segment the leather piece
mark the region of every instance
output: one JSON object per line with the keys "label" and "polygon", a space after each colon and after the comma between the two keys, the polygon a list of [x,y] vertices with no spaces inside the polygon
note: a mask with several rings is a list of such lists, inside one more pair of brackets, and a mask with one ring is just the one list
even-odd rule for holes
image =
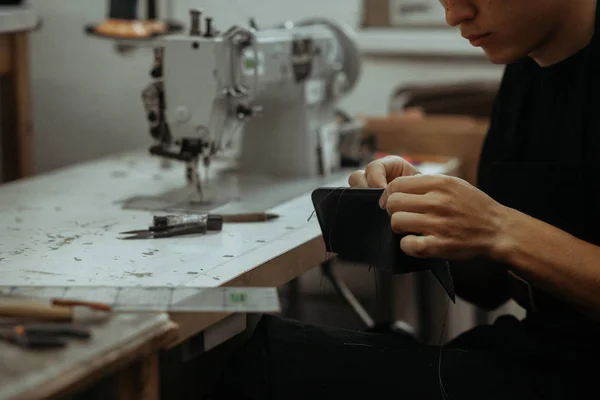
{"label": "leather piece", "polygon": [[314,190],[311,197],[315,211],[323,236],[327,251],[336,254],[342,259],[352,262],[366,263],[393,274],[400,274],[426,270],[430,270],[443,287],[452,301],[455,302],[455,290],[449,264],[446,260],[436,259],[422,259],[409,256],[402,251],[399,244],[401,239],[406,234],[398,234],[392,231],[389,214],[380,208],[378,203],[383,190],[379,189],[345,188],[332,188],[322,187]]}

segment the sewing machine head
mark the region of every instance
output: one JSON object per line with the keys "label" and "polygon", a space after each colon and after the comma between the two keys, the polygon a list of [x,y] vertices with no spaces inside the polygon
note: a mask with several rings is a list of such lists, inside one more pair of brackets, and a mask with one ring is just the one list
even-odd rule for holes
{"label": "sewing machine head", "polygon": [[234,26],[223,32],[216,31],[210,18],[201,19],[201,12],[192,10],[189,33],[162,36],[154,48],[155,60],[151,73],[154,80],[144,91],[143,97],[152,136],[157,142],[151,149],[152,154],[187,162],[189,176],[200,159],[207,167],[213,155],[238,147],[237,158],[239,169],[245,173],[307,177],[322,175],[339,168],[340,123],[336,119],[336,102],[354,87],[360,74],[360,57],[349,30],[326,20],[309,20],[261,30],[252,24],[249,28]]}

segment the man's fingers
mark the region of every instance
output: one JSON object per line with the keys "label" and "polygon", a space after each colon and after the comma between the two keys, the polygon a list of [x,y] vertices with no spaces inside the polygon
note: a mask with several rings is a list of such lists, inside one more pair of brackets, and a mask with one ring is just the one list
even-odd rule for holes
{"label": "man's fingers", "polygon": [[387,200],[390,195],[394,193],[404,193],[416,195],[422,195],[434,190],[442,189],[451,184],[452,177],[444,175],[426,175],[421,174],[417,175],[399,177],[390,182],[385,189],[380,200],[380,205],[382,208],[386,207]]}
{"label": "man's fingers", "polygon": [[419,174],[419,171],[412,165],[399,156],[388,156],[372,162],[366,167],[366,174],[369,185],[374,188],[386,188],[389,182],[398,177]]}
{"label": "man's fingers", "polygon": [[389,214],[392,215],[397,212],[424,213],[431,209],[429,202],[425,196],[397,192],[391,194],[387,199],[385,207]]}
{"label": "man's fingers", "polygon": [[383,164],[388,180],[389,181],[401,176],[409,176],[419,174],[419,171],[411,164],[399,156],[388,156],[380,159],[379,161]]}
{"label": "man's fingers", "polygon": [[423,236],[407,235],[401,239],[400,244],[401,250],[408,255],[417,258],[434,258],[438,256],[440,251],[441,246],[439,242],[439,239],[434,236]]}
{"label": "man's fingers", "polygon": [[380,160],[376,160],[368,164],[365,171],[366,180],[367,180],[368,187],[375,188],[386,188],[388,183],[387,175],[386,170],[385,164]]}
{"label": "man's fingers", "polygon": [[348,182],[350,186],[350,187],[365,188],[369,188],[368,183],[364,171],[354,171],[349,177]]}
{"label": "man's fingers", "polygon": [[432,232],[436,224],[436,223],[431,216],[424,214],[409,212],[394,212],[391,217],[391,224],[392,230],[396,233],[409,233],[428,234]]}
{"label": "man's fingers", "polygon": [[393,180],[389,186],[390,193],[397,192],[416,194],[424,194],[436,189],[441,188],[449,184],[452,177],[445,175],[426,175],[423,174],[419,175],[400,177]]}

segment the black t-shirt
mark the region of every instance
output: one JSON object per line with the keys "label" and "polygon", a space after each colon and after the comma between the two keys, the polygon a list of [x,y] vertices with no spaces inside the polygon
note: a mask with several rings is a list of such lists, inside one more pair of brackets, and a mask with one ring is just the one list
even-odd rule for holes
{"label": "black t-shirt", "polygon": [[544,162],[552,162],[558,160],[571,159],[577,161],[583,158],[583,149],[577,130],[581,128],[582,118],[581,109],[582,99],[586,98],[586,86],[583,81],[587,78],[590,47],[586,48],[560,63],[546,67],[540,67],[530,57],[521,61],[530,81],[520,119],[524,130],[522,137],[523,142],[518,156],[521,161]]}
{"label": "black t-shirt", "polygon": [[[595,36],[590,45],[560,63],[541,68],[531,57],[526,57],[506,67],[491,118],[490,128],[483,147],[479,169],[479,187],[500,202],[553,225],[589,242],[600,245],[600,148],[600,77],[600,39]],[[564,320],[568,326],[592,323],[567,304],[533,286],[537,314],[551,321]]]}
{"label": "black t-shirt", "polygon": [[488,148],[490,159],[517,162],[555,162],[559,160],[573,162],[579,162],[585,159],[585,139],[593,139],[586,124],[590,118],[600,118],[600,114],[596,115],[585,115],[584,108],[589,100],[590,67],[592,48],[588,46],[562,62],[542,68],[532,59],[528,57],[506,67],[491,119],[490,131],[485,145],[498,147],[495,152]]}

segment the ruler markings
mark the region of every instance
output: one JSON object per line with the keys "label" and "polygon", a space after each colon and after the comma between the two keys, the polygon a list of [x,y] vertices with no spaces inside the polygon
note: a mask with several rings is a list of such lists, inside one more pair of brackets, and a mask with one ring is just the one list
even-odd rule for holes
{"label": "ruler markings", "polygon": [[0,296],[7,297],[22,296],[47,299],[56,298],[64,298],[109,304],[115,311],[160,311],[217,312],[221,311],[242,312],[280,312],[280,305],[278,293],[276,288],[238,287],[175,287],[167,286],[145,287],[138,286],[126,287],[96,286],[26,286],[16,287],[0,286]]}
{"label": "ruler markings", "polygon": [[61,298],[64,291],[64,287],[15,287],[11,292],[10,296],[14,296],[31,298],[35,297],[48,298]]}

